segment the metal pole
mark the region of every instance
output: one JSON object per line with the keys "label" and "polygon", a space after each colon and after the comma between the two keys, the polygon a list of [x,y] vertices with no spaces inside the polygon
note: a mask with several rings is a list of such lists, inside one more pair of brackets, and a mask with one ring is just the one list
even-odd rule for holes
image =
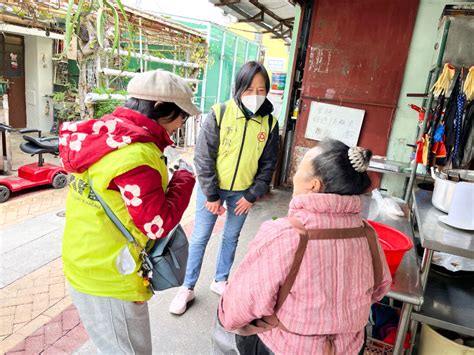
{"label": "metal pole", "polygon": [[[189,62],[190,59],[190,55],[189,48],[186,48],[185,57],[186,55],[186,62]],[[185,67],[184,75],[186,79],[187,78],[189,77],[189,71],[188,67]],[[187,39],[188,43],[190,42],[189,35]]]}
{"label": "metal pole", "polygon": [[[143,55],[142,57],[144,62],[144,71],[148,71],[148,64],[147,55]],[[148,55],[149,51],[148,39],[145,35],[145,53],[147,53]]]}
{"label": "metal pole", "polygon": [[410,320],[410,316],[412,311],[413,305],[407,303],[403,303],[402,309],[398,326],[398,330],[396,336],[393,353],[395,355],[399,355],[403,353],[405,347],[403,347]]}
{"label": "metal pole", "polygon": [[414,320],[411,320],[410,322],[410,326],[409,328],[411,336],[410,341],[410,346],[407,351],[407,355],[411,355],[415,344],[416,337],[418,325],[418,322]]}
{"label": "metal pole", "polygon": [[[209,60],[207,60],[206,63],[204,70],[203,81],[201,91],[201,99],[200,108],[201,112],[204,112],[205,108],[206,101],[205,96],[206,96],[207,80],[207,73],[209,69]],[[211,36],[210,37],[211,29],[209,22],[207,25],[207,49],[210,50],[210,46]]]}
{"label": "metal pole", "polygon": [[[236,38],[234,52],[233,59],[232,76],[231,80],[232,86],[232,87],[234,86],[235,78],[236,63],[238,46],[239,42],[239,37],[237,36]],[[232,91],[231,93],[231,98],[232,96]]]}
{"label": "metal pole", "polygon": [[[12,168],[11,160],[12,162],[12,156],[10,136],[10,130],[4,130],[4,132],[0,132],[0,149],[2,149],[2,154],[0,157],[1,161],[0,162],[0,169],[5,173],[9,173]],[[3,110],[0,110],[4,116],[0,118],[0,123],[4,123],[8,125],[10,121],[9,117],[9,113],[8,94],[4,94],[1,99],[3,102]]]}
{"label": "metal pole", "polygon": [[280,175],[279,184],[280,185],[284,185],[286,182],[286,178],[288,174],[288,170],[290,162],[291,156],[291,150],[293,142],[294,130],[289,130],[291,131],[287,131],[285,139],[284,152],[284,156],[282,162],[282,166],[281,170],[282,174]]}
{"label": "metal pole", "polygon": [[140,62],[140,72],[143,72],[143,52],[142,35],[142,22],[140,17],[139,20],[139,44]]}
{"label": "metal pole", "polygon": [[[446,18],[443,34],[440,45],[440,49],[438,55],[436,65],[434,72],[434,78],[437,79],[441,68],[443,58],[450,26],[450,19]],[[416,178],[417,163],[415,159],[410,176],[410,178],[407,189],[405,193],[404,200],[408,203],[411,196],[411,192]],[[425,108],[426,114],[420,131],[419,132],[417,140],[418,141],[422,138],[427,122],[432,103],[433,103],[434,96],[433,92],[430,92],[428,102]],[[429,82],[431,77],[429,76]]]}
{"label": "metal pole", "polygon": [[217,102],[220,102],[220,98],[222,79],[223,65],[224,61],[225,47],[226,36],[226,32],[224,31],[223,35],[222,44],[221,55],[220,62],[220,66],[218,82]]}
{"label": "metal pole", "polygon": [[249,46],[249,41],[247,41],[246,43],[246,47],[245,62],[249,61],[248,60]]}
{"label": "metal pole", "polygon": [[[173,60],[176,61],[176,56],[177,46],[174,46],[173,56]],[[176,73],[176,66],[177,65],[173,64],[173,73],[177,74]]]}
{"label": "metal pole", "polygon": [[429,272],[434,251],[431,249],[424,249],[424,251],[421,265],[420,270],[420,277],[421,285],[424,292],[426,286]]}

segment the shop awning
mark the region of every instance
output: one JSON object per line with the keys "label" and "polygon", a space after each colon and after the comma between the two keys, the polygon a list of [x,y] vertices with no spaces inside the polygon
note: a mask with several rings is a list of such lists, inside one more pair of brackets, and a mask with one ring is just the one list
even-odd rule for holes
{"label": "shop awning", "polygon": [[294,18],[294,5],[295,1],[289,0],[208,0],[215,5],[222,8],[225,12],[234,16],[241,22],[246,22],[262,28],[264,33],[269,33],[273,34],[274,38],[280,38],[289,43],[291,40]]}

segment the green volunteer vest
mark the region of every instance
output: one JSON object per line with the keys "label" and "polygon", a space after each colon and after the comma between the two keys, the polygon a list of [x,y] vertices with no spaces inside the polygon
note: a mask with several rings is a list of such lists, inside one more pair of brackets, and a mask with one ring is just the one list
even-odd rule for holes
{"label": "green volunteer vest", "polygon": [[219,103],[212,107],[215,113],[220,132],[220,142],[217,155],[216,168],[219,188],[224,190],[241,191],[248,189],[253,183],[258,167],[259,160],[262,154],[271,132],[276,124],[276,120],[272,119],[270,124],[270,115],[253,117],[247,120],[244,115],[233,99],[226,102],[226,109],[220,121],[221,108]]}
{"label": "green volunteer vest", "polygon": [[[71,286],[81,292],[97,296],[111,297],[129,301],[144,301],[149,299],[152,295],[148,288],[143,285],[143,279],[137,275],[140,265],[137,248],[128,242],[105,213],[95,196],[90,190],[88,182],[89,176],[93,182],[94,190],[99,194],[134,237],[144,247],[149,239],[134,224],[129,214],[120,192],[106,189],[113,178],[139,166],[146,165],[156,169],[161,174],[163,191],[167,190],[168,178],[166,165],[161,151],[152,143],[135,143],[107,154],[94,164],[86,171],[80,174],[71,174],[66,207],[66,222],[63,239],[63,251],[64,273]],[[137,264],[135,271],[128,275],[123,275],[118,272],[116,266],[116,258],[120,251],[126,244]]]}

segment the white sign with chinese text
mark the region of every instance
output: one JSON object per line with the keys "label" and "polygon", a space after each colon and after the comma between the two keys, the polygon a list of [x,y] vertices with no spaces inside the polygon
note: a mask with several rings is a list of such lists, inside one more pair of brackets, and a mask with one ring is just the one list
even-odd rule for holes
{"label": "white sign with chinese text", "polygon": [[305,134],[305,138],[319,141],[325,138],[330,138],[340,140],[350,147],[357,145],[364,116],[365,110],[356,109],[324,103],[313,101],[311,105]]}

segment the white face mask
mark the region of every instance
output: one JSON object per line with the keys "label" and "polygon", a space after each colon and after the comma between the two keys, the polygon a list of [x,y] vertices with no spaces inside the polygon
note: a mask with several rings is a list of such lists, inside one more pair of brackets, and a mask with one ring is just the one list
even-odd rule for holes
{"label": "white face mask", "polygon": [[243,96],[241,99],[242,104],[253,114],[255,114],[264,102],[266,98],[266,96],[258,95],[250,95],[246,96]]}

